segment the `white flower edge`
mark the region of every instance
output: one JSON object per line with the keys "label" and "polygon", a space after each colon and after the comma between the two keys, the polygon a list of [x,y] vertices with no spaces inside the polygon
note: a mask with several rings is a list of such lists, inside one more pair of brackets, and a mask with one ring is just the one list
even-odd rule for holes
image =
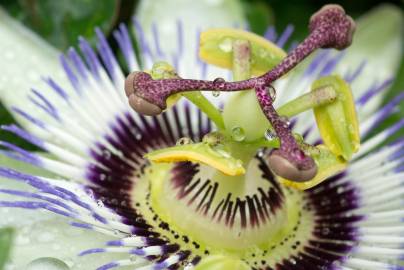
{"label": "white flower edge", "polygon": [[[357,20],[357,28],[352,45],[347,51],[344,58],[337,67],[335,71],[340,72],[348,70],[352,72],[358,66],[366,59],[366,62],[361,74],[354,82],[352,86],[355,95],[363,93],[355,93],[355,89],[364,89],[376,83],[382,83],[383,79],[388,78],[394,79],[403,58],[404,22],[403,12],[398,8],[392,5],[384,4],[368,12]],[[383,100],[384,95],[381,95],[377,98],[371,100],[373,107],[377,108]]]}
{"label": "white flower edge", "polygon": [[67,81],[60,66],[58,59],[60,52],[46,42],[33,32],[11,17],[0,7],[0,52],[1,50],[0,59],[1,63],[0,72],[0,100],[3,104],[23,126],[29,129],[31,125],[26,121],[12,111],[12,106],[18,106],[22,108],[26,108],[30,111],[34,111],[43,117],[47,118],[46,114],[41,111],[31,103],[27,101],[27,96],[32,95],[31,90],[33,88],[37,89],[44,88],[45,84],[42,79],[42,76],[50,76],[67,86]]}

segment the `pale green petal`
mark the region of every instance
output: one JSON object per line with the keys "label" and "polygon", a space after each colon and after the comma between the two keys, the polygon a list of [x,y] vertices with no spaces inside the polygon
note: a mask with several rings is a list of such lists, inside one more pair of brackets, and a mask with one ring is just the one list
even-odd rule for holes
{"label": "pale green petal", "polygon": [[52,219],[45,220],[33,223],[29,225],[16,228],[17,230],[15,241],[11,256],[8,269],[23,269],[31,261],[39,258],[48,257],[56,258],[66,263],[71,269],[78,270],[84,270],[95,269],[104,264],[117,260],[128,258],[129,254],[97,254],[80,257],[77,256],[81,251],[94,248],[104,247],[106,241],[114,240],[113,237],[104,235],[100,233],[83,229],[73,227],[67,224],[68,220],[54,215]]}
{"label": "pale green petal", "polygon": [[[381,82],[386,79],[393,77],[396,73],[403,58],[403,48],[404,20],[402,11],[397,7],[390,5],[383,5],[372,10],[361,17],[357,21],[357,29],[354,37],[352,46],[346,50],[346,55],[337,68],[343,75],[348,70],[352,70],[359,65],[364,59],[367,63],[362,73],[352,85],[352,89],[355,96],[357,96],[370,86],[377,80]],[[380,98],[376,103],[381,101],[382,95]]]}
{"label": "pale green petal", "polygon": [[[31,31],[9,16],[4,10],[0,8],[0,100],[8,109],[15,105],[28,111],[38,113],[39,118],[46,115],[27,100],[27,96],[31,88],[42,89],[47,89],[46,93],[51,92],[51,90],[45,88],[45,83],[41,80],[41,76],[51,76],[66,87],[66,80],[60,67],[58,61],[59,52]],[[49,99],[56,103],[60,100],[52,97],[56,95],[48,95]],[[21,121],[26,127],[30,125],[25,121]],[[22,120],[19,116],[17,120]]]}

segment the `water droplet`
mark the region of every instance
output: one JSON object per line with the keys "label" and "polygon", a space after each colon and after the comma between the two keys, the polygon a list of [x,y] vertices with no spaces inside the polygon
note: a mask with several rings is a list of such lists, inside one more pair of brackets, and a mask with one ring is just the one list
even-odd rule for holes
{"label": "water droplet", "polygon": [[124,201],[120,201],[122,202],[120,203],[122,207],[128,207],[129,206],[127,202],[128,201],[122,200]]}
{"label": "water droplet", "polygon": [[110,200],[110,203],[116,205],[120,204],[119,203],[118,199],[114,198]]}
{"label": "water droplet", "polygon": [[48,257],[43,257],[34,260],[29,263],[25,268],[25,270],[68,270],[70,269],[68,265],[64,262],[63,261],[56,258]]}
{"label": "water droplet", "polygon": [[181,137],[183,138],[178,139],[176,143],[176,145],[185,145],[193,143],[193,142],[190,138],[186,137]]}
{"label": "water droplet", "polygon": [[267,90],[273,102],[276,98],[276,93],[277,95],[275,88],[271,86],[269,86],[268,85]]}
{"label": "water droplet", "polygon": [[142,134],[140,133],[136,133],[135,137],[137,139],[135,140],[140,140],[142,138]]}
{"label": "water droplet", "polygon": [[136,262],[139,258],[139,256],[135,255],[131,255],[129,258],[130,261],[132,262]]}
{"label": "water droplet", "polygon": [[226,158],[230,158],[231,157],[230,153],[224,150],[220,149],[216,149],[217,152],[222,156]]}
{"label": "water droplet", "polygon": [[288,117],[284,116],[280,116],[279,118],[283,123],[285,128],[288,128],[290,125],[290,121]]}
{"label": "water droplet", "polygon": [[289,259],[290,263],[294,265],[298,264],[296,263],[298,262],[294,259],[293,258]]}
{"label": "water droplet", "polygon": [[264,151],[263,150],[259,150],[257,154],[258,157],[261,158],[264,156]]}
{"label": "water droplet", "polygon": [[233,47],[233,42],[231,38],[226,38],[224,39],[223,40],[223,41],[219,43],[219,48],[224,52],[228,53],[232,51]]}
{"label": "water droplet", "polygon": [[212,91],[212,96],[215,97],[219,97],[220,95],[220,91]]}
{"label": "water droplet", "polygon": [[345,190],[345,188],[343,187],[338,187],[337,189],[337,193],[340,194],[344,192]]}
{"label": "water droplet", "polygon": [[234,140],[239,142],[244,140],[245,138],[245,133],[243,128],[238,126],[234,127],[233,127],[231,131],[231,135]]}
{"label": "water droplet", "polygon": [[186,264],[184,268],[184,270],[189,270],[194,269],[194,265],[190,262]]}
{"label": "water droplet", "polygon": [[266,140],[271,141],[277,138],[277,134],[273,131],[269,129],[267,129],[264,134],[264,138],[265,136]]}
{"label": "water droplet", "polygon": [[99,178],[101,182],[102,181],[105,181],[107,177],[105,174],[100,174]]}
{"label": "water droplet", "polygon": [[145,219],[141,217],[137,217],[135,220],[135,222],[143,224],[147,223],[146,222],[146,220]]}
{"label": "water droplet", "polygon": [[207,144],[211,146],[214,146],[224,141],[225,139],[224,135],[222,133],[218,132],[215,131],[207,134],[203,136],[202,141],[202,142]]}
{"label": "water droplet", "polygon": [[213,83],[215,88],[218,89],[223,89],[225,86],[226,81],[223,78],[219,77],[215,79],[214,78]]}
{"label": "water droplet", "polygon": [[104,204],[102,200],[100,199],[98,200],[97,201],[97,205],[100,207],[104,207]]}
{"label": "water droplet", "polygon": [[88,189],[85,191],[88,196],[92,199],[94,199],[94,191],[92,189]]}
{"label": "water droplet", "polygon": [[164,241],[169,242],[170,241],[168,237],[164,235],[159,237]]}

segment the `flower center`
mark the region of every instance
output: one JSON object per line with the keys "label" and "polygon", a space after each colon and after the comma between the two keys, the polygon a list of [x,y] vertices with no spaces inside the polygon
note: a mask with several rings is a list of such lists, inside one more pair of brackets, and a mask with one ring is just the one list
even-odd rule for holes
{"label": "flower center", "polygon": [[273,244],[283,235],[297,225],[299,209],[297,202],[301,200],[301,195],[298,191],[291,196],[285,196],[284,191],[276,181],[262,158],[256,157],[249,164],[246,174],[237,178],[225,176],[208,166],[183,162],[171,164],[153,164],[147,170],[146,177],[151,181],[150,192],[150,205],[156,215],[164,222],[170,225],[171,230],[179,232],[208,249],[225,249],[231,251],[243,251],[259,246]]}

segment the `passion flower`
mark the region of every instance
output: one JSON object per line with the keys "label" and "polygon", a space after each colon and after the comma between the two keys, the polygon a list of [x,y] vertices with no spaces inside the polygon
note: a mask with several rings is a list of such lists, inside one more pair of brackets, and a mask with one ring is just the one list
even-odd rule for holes
{"label": "passion flower", "polygon": [[[324,47],[345,48],[352,41],[353,23],[339,6],[327,6],[314,15],[310,22],[310,35],[294,50],[274,64],[268,72],[256,78],[248,78],[255,73],[253,62],[262,60],[253,53],[256,39],[237,30],[229,36],[233,54],[221,65],[233,70],[238,82],[181,79],[181,70],[177,71],[167,63],[160,63],[139,70],[128,31],[123,25],[116,33],[117,41],[132,72],[125,82],[125,76],[103,35],[98,31],[100,58],[83,38],[79,44],[83,58],[72,48],[62,59],[62,65],[75,91],[71,93],[52,79],[45,79],[48,87],[66,105],[62,108],[56,107],[45,90],[33,92],[30,102],[50,116],[44,120],[23,108],[15,108],[15,112],[35,126],[30,133],[15,125],[1,127],[47,151],[50,155],[31,153],[5,141],[0,144],[11,151],[1,151],[5,155],[45,169],[57,175],[45,177],[0,166],[0,176],[31,186],[31,190],[1,188],[0,192],[19,199],[1,199],[0,207],[47,210],[67,218],[73,227],[105,235],[110,239],[103,245],[82,251],[79,256],[95,261],[100,253],[114,255],[112,261],[99,266],[99,270],[124,267],[143,269],[402,269],[402,219],[402,140],[381,148],[375,147],[404,126],[402,121],[364,141],[361,148],[350,160],[321,144],[314,121],[308,121],[303,111],[334,105],[338,100],[339,86],[321,87],[287,102],[275,109],[273,103],[291,90],[276,85],[284,75],[315,49]],[[257,104],[258,110],[226,104],[223,113],[199,91],[230,92],[239,91],[255,93],[229,99],[229,103]],[[381,119],[393,111],[396,100],[377,112],[359,121],[363,139]],[[336,62],[334,58],[325,60],[321,53],[309,66],[310,82],[317,80],[322,61]],[[369,98],[356,98],[362,108],[367,108],[375,94],[373,88],[364,91]],[[30,265],[55,265],[68,269],[67,265],[43,258]],[[263,119],[261,123],[267,132],[244,119]],[[180,95],[174,106],[168,107],[166,102],[174,94]],[[222,31],[226,43],[229,31]],[[258,48],[274,48],[273,44]],[[243,126],[235,126],[238,118]],[[348,114],[344,121],[353,121]],[[212,45],[220,47],[220,40]],[[142,113],[155,115],[150,118]],[[256,67],[269,66],[265,63]]]}

